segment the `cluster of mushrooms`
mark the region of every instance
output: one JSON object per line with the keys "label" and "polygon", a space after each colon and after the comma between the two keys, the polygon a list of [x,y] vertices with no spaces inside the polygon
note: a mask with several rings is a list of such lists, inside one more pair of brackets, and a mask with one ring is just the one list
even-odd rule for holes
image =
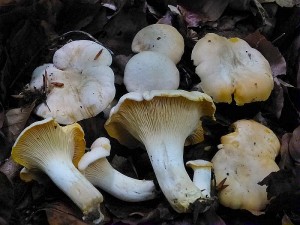
{"label": "cluster of mushrooms", "polygon": [[[211,33],[207,34],[196,43],[191,56],[201,81],[196,91],[178,90],[179,82],[179,73],[176,65],[180,60],[184,51],[184,39],[174,27],[164,24],[154,24],[144,28],[137,33],[132,43],[132,51],[136,53],[127,63],[124,73],[124,84],[128,92],[111,108],[109,116],[105,124],[105,129],[110,136],[129,148],[144,147],[147,152],[159,185],[160,189],[174,210],[180,213],[190,212],[192,203],[206,201],[211,197],[211,172],[212,167],[218,184],[225,178],[227,187],[218,193],[220,204],[235,209],[245,209],[256,215],[260,214],[268,203],[266,187],[257,184],[270,173],[279,170],[274,158],[279,154],[280,142],[270,129],[259,123],[252,120],[239,120],[232,125],[235,131],[222,137],[218,151],[210,162],[200,159],[191,160],[185,165],[183,160],[184,146],[196,144],[204,140],[204,133],[201,122],[203,116],[213,119],[216,108],[214,102],[232,103],[233,98],[237,105],[267,100],[273,88],[273,79],[269,63],[261,54],[239,38],[227,38]],[[87,152],[83,128],[76,122],[95,116],[110,106],[115,97],[114,73],[110,66],[112,62],[112,56],[106,48],[96,42],[85,40],[71,41],[55,52],[52,64],[45,64],[34,70],[29,86],[31,90],[39,90],[47,82],[47,101],[35,107],[35,113],[44,119],[36,122],[24,129],[17,139],[12,150],[12,158],[24,167],[19,176],[27,181],[37,178],[40,172],[45,173],[82,211],[85,219],[98,223],[104,220],[99,205],[104,201],[100,189],[124,201],[133,202],[144,201],[156,198],[158,193],[152,180],[141,180],[128,177],[113,168],[106,158],[110,153],[111,146],[108,138],[98,137]],[[194,169],[193,180],[187,174],[186,165]]]}

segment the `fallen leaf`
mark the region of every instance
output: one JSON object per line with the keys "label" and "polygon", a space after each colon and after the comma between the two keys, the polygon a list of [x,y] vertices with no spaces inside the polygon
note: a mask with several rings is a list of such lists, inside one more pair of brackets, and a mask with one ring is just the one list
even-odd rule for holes
{"label": "fallen leaf", "polygon": [[300,33],[293,41],[290,47],[289,48],[287,56],[288,72],[289,79],[289,83],[293,85],[298,88],[300,88]]}
{"label": "fallen leaf", "polygon": [[273,197],[278,196],[281,194],[286,193],[290,193],[298,189],[296,180],[297,174],[292,170],[278,170],[280,171],[270,173],[270,174],[257,184],[264,186],[262,185],[267,185],[267,191],[268,195],[267,196],[269,200]]}
{"label": "fallen leaf", "polygon": [[273,76],[276,77],[276,76],[286,74],[286,62],[284,58],[277,47],[274,46],[271,42],[267,40],[265,36],[263,36],[259,31],[253,32],[255,33],[250,34],[243,39],[252,47],[256,49],[261,52],[263,56],[267,59],[270,64]]}
{"label": "fallen leaf", "polygon": [[35,106],[35,103],[32,103],[30,106],[26,107],[11,109],[6,112],[5,117],[5,122],[3,128],[5,131],[6,129],[7,136],[9,140],[14,141],[23,130],[26,124],[28,119],[32,112]]}
{"label": "fallen leaf", "polygon": [[4,122],[4,118],[5,118],[3,106],[2,105],[0,101],[0,130],[2,127]]}
{"label": "fallen leaf", "polygon": [[101,5],[98,1],[91,2],[91,1],[87,2],[77,1],[66,0],[68,1],[63,1],[63,5],[58,13],[57,17],[57,21],[61,21],[57,24],[56,28],[58,33],[64,33],[71,30],[80,30],[89,25],[97,15],[102,6]]}
{"label": "fallen leaf", "polygon": [[50,225],[64,225],[68,224],[73,225],[88,225],[90,224],[83,221],[79,218],[77,212],[72,209],[62,202],[55,202],[47,205],[45,209],[47,216],[49,224]]}
{"label": "fallen leaf", "polygon": [[292,136],[292,134],[290,133],[285,133],[281,138],[280,156],[279,167],[281,169],[291,169],[294,165],[294,163],[289,152],[289,143]]}
{"label": "fallen leaf", "polygon": [[0,224],[3,225],[8,225],[13,209],[14,197],[14,193],[12,184],[6,176],[1,172],[0,173],[0,207]]}
{"label": "fallen leaf", "polygon": [[292,7],[298,4],[299,6],[299,2],[296,1],[298,0],[259,0],[260,3],[265,3],[276,2],[279,6],[284,7]]}
{"label": "fallen leaf", "polygon": [[284,214],[284,216],[283,216],[281,221],[282,225],[294,225],[288,215]]}
{"label": "fallen leaf", "polygon": [[11,157],[9,157],[0,167],[0,172],[4,173],[7,177],[11,180],[18,175],[19,175],[19,172],[22,166],[19,164],[15,163]]}
{"label": "fallen leaf", "polygon": [[[178,0],[177,2],[180,7],[179,9],[183,15],[183,16],[188,23],[189,24],[196,24],[200,22],[215,21],[220,18],[220,17],[223,13],[228,5],[229,1],[230,0],[217,0],[213,1],[207,0],[198,1],[184,0]],[[197,21],[192,21],[195,20]]]}
{"label": "fallen leaf", "polygon": [[123,54],[127,55],[132,53],[131,48],[131,43],[136,33],[144,27],[148,25],[143,10],[143,5],[136,4],[137,6],[128,8],[124,7],[115,15],[108,21],[104,27],[99,33],[99,37],[97,38],[100,42],[105,43],[108,48],[109,48],[118,55],[119,54]]}
{"label": "fallen leaf", "polygon": [[300,166],[300,126],[298,126],[293,132],[289,141],[289,152],[291,156],[291,157],[295,162],[297,164]]}

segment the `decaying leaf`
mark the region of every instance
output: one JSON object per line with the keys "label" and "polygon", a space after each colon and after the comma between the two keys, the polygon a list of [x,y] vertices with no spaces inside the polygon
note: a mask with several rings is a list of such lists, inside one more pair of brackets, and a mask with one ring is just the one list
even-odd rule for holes
{"label": "decaying leaf", "polygon": [[298,2],[297,4],[297,0],[259,0],[260,3],[265,3],[276,2],[279,6],[284,7],[292,7],[300,3]]}
{"label": "decaying leaf", "polygon": [[300,167],[295,166],[293,169],[285,170],[281,170],[270,174],[258,184],[263,185],[267,185],[268,198],[271,199],[270,204],[267,206],[266,213],[270,214],[281,213],[285,213],[290,216],[291,221],[296,224],[298,224],[300,220],[300,212],[299,208],[300,194],[300,183],[299,179],[300,175]]}
{"label": "decaying leaf", "polygon": [[88,223],[83,222],[81,218],[78,218],[78,213],[73,210],[65,204],[61,202],[55,202],[47,205],[46,210],[46,212],[48,220],[49,225],[63,225],[67,224],[78,225],[88,225]]}
{"label": "decaying leaf", "polygon": [[0,224],[3,225],[8,225],[12,213],[14,200],[14,195],[12,183],[9,180],[1,171],[0,174],[0,219]]}
{"label": "decaying leaf", "polygon": [[24,128],[31,113],[35,106],[35,103],[32,103],[31,105],[27,107],[11,109],[6,112],[5,117],[5,122],[3,128],[5,131],[7,137],[10,141],[14,141],[22,131]]}
{"label": "decaying leaf", "polygon": [[198,25],[196,24],[203,23],[209,21],[215,21],[220,18],[220,17],[225,10],[228,5],[229,1],[230,0],[220,0],[212,1],[208,0],[196,1],[190,1],[180,0],[178,1],[179,9],[186,21],[193,26]]}
{"label": "decaying leaf", "polygon": [[294,225],[288,215],[284,214],[284,216],[283,216],[281,221],[282,223],[282,225]]}
{"label": "decaying leaf", "polygon": [[104,27],[100,32],[98,39],[100,42],[105,43],[107,47],[117,54],[124,54],[128,55],[128,54],[132,53],[131,48],[131,43],[136,33],[141,29],[147,25],[146,19],[144,15],[143,9],[143,5],[139,2],[136,7],[130,7],[128,8],[124,7],[120,10],[119,10],[117,14],[108,21]]}
{"label": "decaying leaf", "polygon": [[4,122],[4,118],[5,118],[3,106],[2,105],[0,101],[0,130],[2,127]]}
{"label": "decaying leaf", "polygon": [[295,164],[300,166],[300,126],[298,126],[293,132],[292,134],[286,134],[284,138],[286,139],[288,139],[284,141],[289,143],[287,144],[283,142],[282,147],[282,148],[285,147],[285,148],[282,153],[282,154],[286,154],[289,156],[284,157],[283,158],[283,159],[287,157],[290,156],[293,161]]}
{"label": "decaying leaf", "polygon": [[0,172],[4,173],[7,177],[8,179],[13,180],[13,178],[19,175],[19,172],[22,166],[16,163],[15,163],[11,157],[9,157],[0,167]]}
{"label": "decaying leaf", "polygon": [[267,40],[265,36],[263,36],[259,31],[253,32],[255,33],[250,34],[243,39],[252,47],[256,49],[261,52],[268,61],[270,64],[272,71],[274,77],[279,75],[283,75],[286,74],[286,62],[284,58],[277,47],[274,46],[271,42]]}
{"label": "decaying leaf", "polygon": [[300,88],[300,33],[294,40],[289,49],[288,60],[287,58],[288,66],[288,74],[290,79],[290,83],[295,86],[295,87]]}
{"label": "decaying leaf", "polygon": [[280,169],[289,169],[293,167],[294,165],[293,159],[292,159],[290,154],[289,151],[289,143],[292,136],[292,134],[290,133],[285,133],[281,138],[280,158],[280,160],[279,165]]}

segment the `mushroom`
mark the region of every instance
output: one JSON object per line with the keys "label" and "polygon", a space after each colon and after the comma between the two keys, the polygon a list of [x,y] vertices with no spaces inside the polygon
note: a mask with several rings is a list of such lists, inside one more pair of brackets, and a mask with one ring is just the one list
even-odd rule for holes
{"label": "mushroom", "polygon": [[[37,68],[33,72],[29,86],[30,90],[46,90],[47,97],[46,101],[38,105],[35,109],[36,114],[44,118],[53,117],[59,124],[69,124],[95,116],[107,107],[114,98],[116,90],[114,84],[114,74],[111,68],[106,65],[111,63],[111,57],[103,47],[95,43],[88,41],[89,45],[83,43],[88,43],[84,40],[82,45],[80,41],[74,41],[64,46],[55,53],[53,58],[54,64],[45,64]],[[98,58],[96,51],[103,50]],[[70,50],[69,55],[67,50]]]}
{"label": "mushroom", "polygon": [[103,46],[93,41],[85,40],[76,40],[66,44],[56,51],[53,57],[53,62],[55,66],[61,70],[69,69],[71,68],[79,72],[86,68],[96,67],[100,65],[110,66],[112,62],[112,57],[108,50]]}
{"label": "mushroom", "polygon": [[214,102],[232,103],[232,95],[237,105],[259,101],[266,101],[270,95],[274,85],[270,64],[268,62],[260,52],[255,49],[250,47],[245,41],[239,38],[234,38],[226,39],[226,38],[213,33],[208,33],[196,43],[192,51],[191,57],[196,68],[196,74],[200,77],[201,81],[199,85],[202,90],[213,98]]}
{"label": "mushroom", "polygon": [[266,187],[258,184],[261,181],[272,172],[278,171],[279,168],[275,161],[275,157],[278,155],[280,147],[280,143],[277,137],[270,129],[259,123],[252,120],[240,120],[233,123],[234,132],[221,137],[221,144],[218,146],[219,150],[214,156],[212,160],[216,181],[217,184],[226,178],[225,185],[229,186],[219,192],[220,203],[225,206],[234,209],[244,209],[249,211],[255,215],[259,215],[268,203]]}
{"label": "mushroom", "polygon": [[199,189],[193,183],[187,173],[185,167],[183,160],[183,152],[185,143],[197,143],[203,140],[203,132],[200,119],[203,116],[214,118],[215,106],[212,100],[208,95],[198,92],[190,92],[182,90],[155,90],[141,93],[135,92],[131,92],[124,95],[120,98],[118,104],[111,109],[110,116],[105,124],[105,128],[110,136],[116,139],[121,143],[129,147],[136,147],[139,142],[143,144],[147,152],[161,190],[175,211],[181,213],[188,212],[192,203],[199,199],[205,200],[205,197]]}
{"label": "mushroom", "polygon": [[154,90],[170,90],[178,88],[180,79],[179,72],[175,64],[166,56],[156,52],[149,51],[145,51],[135,55],[130,59],[126,65],[124,73],[124,84],[128,92],[140,92]]}
{"label": "mushroom", "polygon": [[210,195],[211,189],[211,172],[213,164],[210,162],[205,160],[201,160],[200,159],[196,160],[193,160],[186,162],[186,165],[194,170],[193,181],[197,187],[201,190],[204,196],[206,196],[206,198],[210,198],[211,194]]}
{"label": "mushroom", "polygon": [[179,62],[184,52],[184,40],[181,34],[177,30],[177,29],[170,25],[164,24],[154,24],[147,26],[140,30],[135,36],[132,42],[132,46],[131,47],[133,52],[152,51],[158,52],[167,56],[176,64]]}
{"label": "mushroom", "polygon": [[[103,200],[103,196],[79,171],[76,167],[80,157],[84,154],[85,146],[84,133],[80,125],[76,123],[62,127],[52,118],[48,118],[41,121],[35,122],[22,131],[16,140],[12,148],[12,157],[14,161],[25,167],[27,171],[41,171],[48,175],[48,176],[55,184],[61,190],[82,210],[85,220],[94,220],[93,222],[98,223],[103,220],[103,216],[100,210],[100,204]],[[28,181],[28,175],[23,175]]]}
{"label": "mushroom", "polygon": [[150,180],[141,180],[132,178],[125,175],[114,169],[105,157],[109,156],[111,147],[109,139],[102,137],[95,140],[91,147],[91,151],[86,153],[80,160],[78,164],[78,168],[91,183],[117,198],[129,202],[138,202],[152,199],[156,197],[157,193],[155,187],[154,182]]}

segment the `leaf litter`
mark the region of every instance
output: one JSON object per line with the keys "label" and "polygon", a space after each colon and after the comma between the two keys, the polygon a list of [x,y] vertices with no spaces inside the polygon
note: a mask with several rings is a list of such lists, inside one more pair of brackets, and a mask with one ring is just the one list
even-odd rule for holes
{"label": "leaf litter", "polygon": [[[194,214],[179,214],[173,211],[162,194],[156,199],[149,202],[135,203],[125,203],[105,193],[105,213],[108,219],[107,224],[247,224],[285,224],[289,221],[295,224],[300,223],[300,213],[297,204],[300,200],[299,143],[300,136],[299,91],[300,86],[299,53],[299,8],[295,1],[274,1],[268,4],[261,1],[203,1],[195,2],[183,0],[173,1],[140,0],[70,1],[52,0],[22,1],[7,1],[0,5],[0,103],[0,172],[0,204],[6,203],[6,207],[0,207],[0,224],[88,224],[82,221],[76,208],[54,185],[21,182],[17,174],[20,168],[9,158],[11,148],[18,134],[29,124],[40,119],[33,114],[36,99],[41,96],[34,96],[26,101],[13,97],[20,94],[30,79],[32,71],[40,64],[50,62],[55,51],[70,40],[84,39],[97,40],[114,53],[113,68],[117,75],[117,99],[126,93],[122,81],[124,67],[131,56],[131,42],[136,32],[149,24],[157,22],[171,24],[178,29],[185,38],[186,48],[183,58],[179,64],[181,89],[189,90],[200,81],[195,73],[190,58],[191,50],[196,41],[207,33],[212,32],[229,37],[236,36],[244,39],[253,47],[259,50],[267,59],[271,66],[275,82],[275,87],[270,98],[264,103],[253,103],[241,109],[234,105],[217,104],[216,122],[203,120],[206,138],[204,142],[194,146],[186,147],[184,161],[200,158],[211,159],[217,150],[221,136],[227,133],[231,123],[242,118],[254,119],[271,128],[281,138],[281,154],[277,160],[282,170],[272,173],[262,181],[260,185],[267,185],[268,195],[271,201],[266,210],[266,214],[256,217],[242,210],[232,210],[219,205],[217,199],[205,208],[195,206]],[[143,149],[128,149],[112,139],[112,153],[109,159],[117,169],[131,176],[143,179],[155,179],[149,160]],[[102,113],[97,116],[80,122],[86,134],[87,147],[99,136],[108,136],[103,127],[106,119]],[[191,176],[193,171],[187,170]]]}

